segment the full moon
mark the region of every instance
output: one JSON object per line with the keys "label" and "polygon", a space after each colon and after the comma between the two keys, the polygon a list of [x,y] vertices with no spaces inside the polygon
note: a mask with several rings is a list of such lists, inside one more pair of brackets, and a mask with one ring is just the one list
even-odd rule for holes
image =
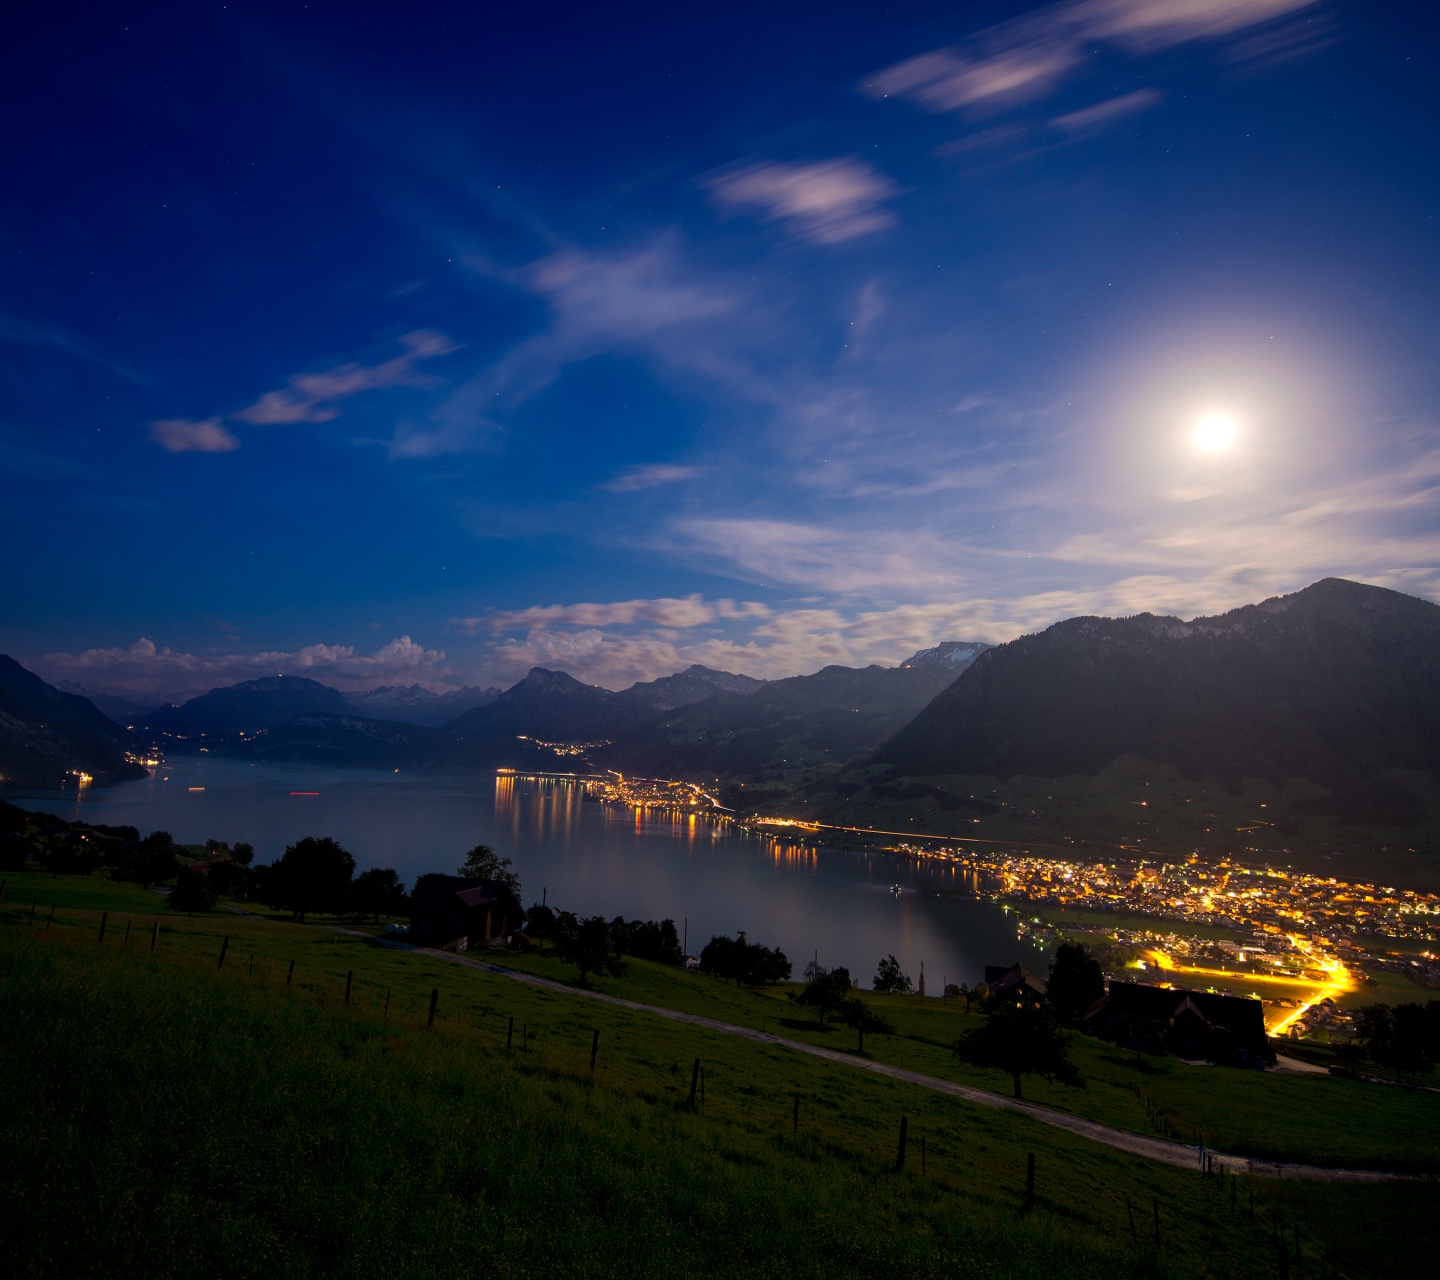
{"label": "full moon", "polygon": [[1227,449],[1235,442],[1237,435],[1237,427],[1235,421],[1227,415],[1219,414],[1210,414],[1200,419],[1193,430],[1193,441],[1198,448],[1210,452],[1218,452]]}

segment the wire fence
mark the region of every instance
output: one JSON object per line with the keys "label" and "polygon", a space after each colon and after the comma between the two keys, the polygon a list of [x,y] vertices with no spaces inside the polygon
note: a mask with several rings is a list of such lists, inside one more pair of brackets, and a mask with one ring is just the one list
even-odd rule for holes
{"label": "wire fence", "polygon": [[1334,1280],[1374,1280],[1374,1273],[1341,1256],[1334,1244],[1302,1231],[1297,1221],[1287,1221],[1279,1205],[1256,1190],[1256,1178],[1236,1171],[1228,1162],[1243,1159],[1205,1148],[1203,1131],[1176,1124],[1156,1101],[1133,1083],[1129,1086],[1145,1107],[1149,1123],[1162,1136],[1194,1146],[1200,1174],[1214,1184],[1221,1202],[1231,1214],[1246,1220],[1255,1230],[1269,1233],[1276,1251],[1280,1277],[1288,1277],[1292,1270],[1308,1275],[1329,1276]]}
{"label": "wire fence", "polygon": [[[317,997],[321,1004],[338,1004],[377,1012],[384,1021],[432,1028],[438,1015],[439,988],[432,988],[423,1014],[394,1000],[394,987],[359,976],[354,969],[339,970],[274,952],[247,939],[232,949],[232,934],[162,927],[162,921],[147,916],[144,929],[134,930],[135,917],[124,915],[111,922],[110,913],[65,908],[57,917],[62,926],[97,926],[97,942],[104,946],[108,939],[204,968],[213,962],[215,972],[244,972],[247,979]],[[1195,1147],[1197,1174],[1215,1189],[1216,1203],[1241,1225],[1271,1237],[1279,1280],[1289,1280],[1292,1274],[1341,1280],[1376,1280],[1374,1273],[1341,1256],[1336,1248],[1285,1217],[1279,1206],[1256,1189],[1256,1178],[1236,1171],[1226,1163],[1240,1158],[1205,1148],[1203,1131],[1176,1124],[1154,1099],[1132,1083],[1129,1087],[1144,1105],[1149,1123],[1159,1135]],[[1153,1195],[1149,1206],[1125,1196],[1114,1201],[1116,1238],[1128,1237],[1137,1252],[1157,1259],[1165,1250],[1164,1221],[1176,1210]],[[928,1147],[927,1136],[910,1130],[907,1117],[902,1117],[894,1169],[914,1168],[910,1145],[919,1143],[921,1177],[937,1159],[952,1165],[956,1153]],[[21,922],[42,936],[56,925],[58,908],[7,904],[0,895],[0,919]],[[505,1049],[527,1059],[541,1048],[529,1025],[507,1015],[503,1039]],[[578,1055],[563,1053],[565,1074],[581,1079],[594,1077],[600,1042],[599,1029]],[[696,1058],[686,1107],[700,1114],[706,1109],[705,1065]],[[1030,1152],[1019,1193],[1026,1211],[1035,1205],[1036,1157]],[[794,1094],[792,1136],[800,1136],[803,1093]],[[537,1060],[536,1066],[552,1070],[561,1065],[551,1053]],[[588,1072],[568,1060],[589,1052]],[[379,946],[379,936],[351,934],[365,939]]]}

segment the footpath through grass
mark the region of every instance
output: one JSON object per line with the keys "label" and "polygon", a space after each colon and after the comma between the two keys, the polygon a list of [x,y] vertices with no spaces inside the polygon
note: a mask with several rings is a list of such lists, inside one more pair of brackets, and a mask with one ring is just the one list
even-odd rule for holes
{"label": "footpath through grass", "polygon": [[[100,945],[97,912],[64,909],[31,925],[13,886],[0,920],[0,1181],[10,1205],[0,1243],[21,1274],[442,1274],[470,1273],[805,1275],[1278,1275],[1269,1219],[1250,1225],[1245,1183],[1232,1210],[1229,1186],[1099,1147],[1029,1120],[796,1054],[306,927],[221,914],[208,918],[165,915],[158,950],[149,952],[151,916],[112,913]],[[1262,1206],[1283,1201],[1283,1225],[1301,1227],[1311,1262],[1331,1244],[1380,1275],[1427,1275],[1434,1186],[1256,1185]],[[674,981],[699,1012],[747,1024],[743,1006],[798,1022],[789,1006],[691,975],[636,965],[631,981],[655,995]],[[687,1106],[694,1058],[704,1063],[703,1110]],[[894,1171],[900,1117],[911,1134],[906,1170]],[[1035,1204],[1024,1203],[1027,1154],[1037,1159]],[[441,991],[435,1028],[425,1026],[431,988]],[[588,1055],[598,1028],[601,1054],[592,1080]],[[1161,1250],[1153,1251],[1154,1204],[1160,1205]],[[223,970],[216,966],[223,935],[231,936]],[[923,1007],[914,1017],[964,1017]]]}
{"label": "footpath through grass", "polygon": [[[1082,1090],[1027,1077],[1023,1085],[1026,1099],[1093,1120],[1147,1135],[1162,1132],[1149,1117],[1157,1110],[1174,1136],[1187,1142],[1200,1135],[1209,1148],[1244,1156],[1333,1167],[1440,1173],[1440,1094],[1374,1085],[1330,1076],[1301,1077],[1188,1064],[1173,1057],[1136,1056],[1103,1041],[1077,1034],[1071,1041],[1072,1056],[1087,1084]],[[840,1025],[820,1027],[814,1015],[794,1005],[781,988],[752,992],[667,966],[631,961],[625,978],[592,978],[593,990],[722,1020],[847,1052],[856,1048],[856,1033]],[[866,1057],[1009,1096],[1013,1086],[1007,1074],[959,1065],[950,1049],[961,1034],[982,1021],[978,1009],[967,1015],[963,1002],[862,992],[858,995],[887,1016],[897,1028],[897,1036],[866,1036]],[[495,962],[563,982],[575,982],[575,970],[548,956],[501,954]]]}

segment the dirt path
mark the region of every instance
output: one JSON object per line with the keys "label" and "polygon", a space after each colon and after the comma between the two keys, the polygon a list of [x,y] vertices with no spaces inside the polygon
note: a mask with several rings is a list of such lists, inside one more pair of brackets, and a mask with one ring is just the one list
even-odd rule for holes
{"label": "dirt path", "polygon": [[1021,1113],[1035,1120],[1128,1153],[1177,1167],[1198,1169],[1205,1155],[1228,1172],[1275,1178],[1368,1182],[1389,1181],[1437,1181],[1437,1176],[1335,1168],[1244,1158],[1147,1136],[933,1076],[709,1018],[579,988],[494,964],[468,955],[418,947],[385,939],[372,939],[380,944],[461,965],[536,987],[611,1004],[765,1044],[771,1044],[950,1095],[981,1106]]}

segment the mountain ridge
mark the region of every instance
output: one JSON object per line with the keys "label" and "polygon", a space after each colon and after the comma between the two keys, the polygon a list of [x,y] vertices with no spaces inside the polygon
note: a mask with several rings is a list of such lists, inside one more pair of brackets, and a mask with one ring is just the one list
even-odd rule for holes
{"label": "mountain ridge", "polygon": [[1187,776],[1305,778],[1342,789],[1387,768],[1440,769],[1440,605],[1382,588],[1331,578],[1294,593],[1188,622],[1147,613],[1121,619],[1078,616],[980,655],[965,681],[955,683],[873,753],[870,760],[911,776],[962,774],[1055,776],[1094,773],[1127,752],[1173,766]]}

